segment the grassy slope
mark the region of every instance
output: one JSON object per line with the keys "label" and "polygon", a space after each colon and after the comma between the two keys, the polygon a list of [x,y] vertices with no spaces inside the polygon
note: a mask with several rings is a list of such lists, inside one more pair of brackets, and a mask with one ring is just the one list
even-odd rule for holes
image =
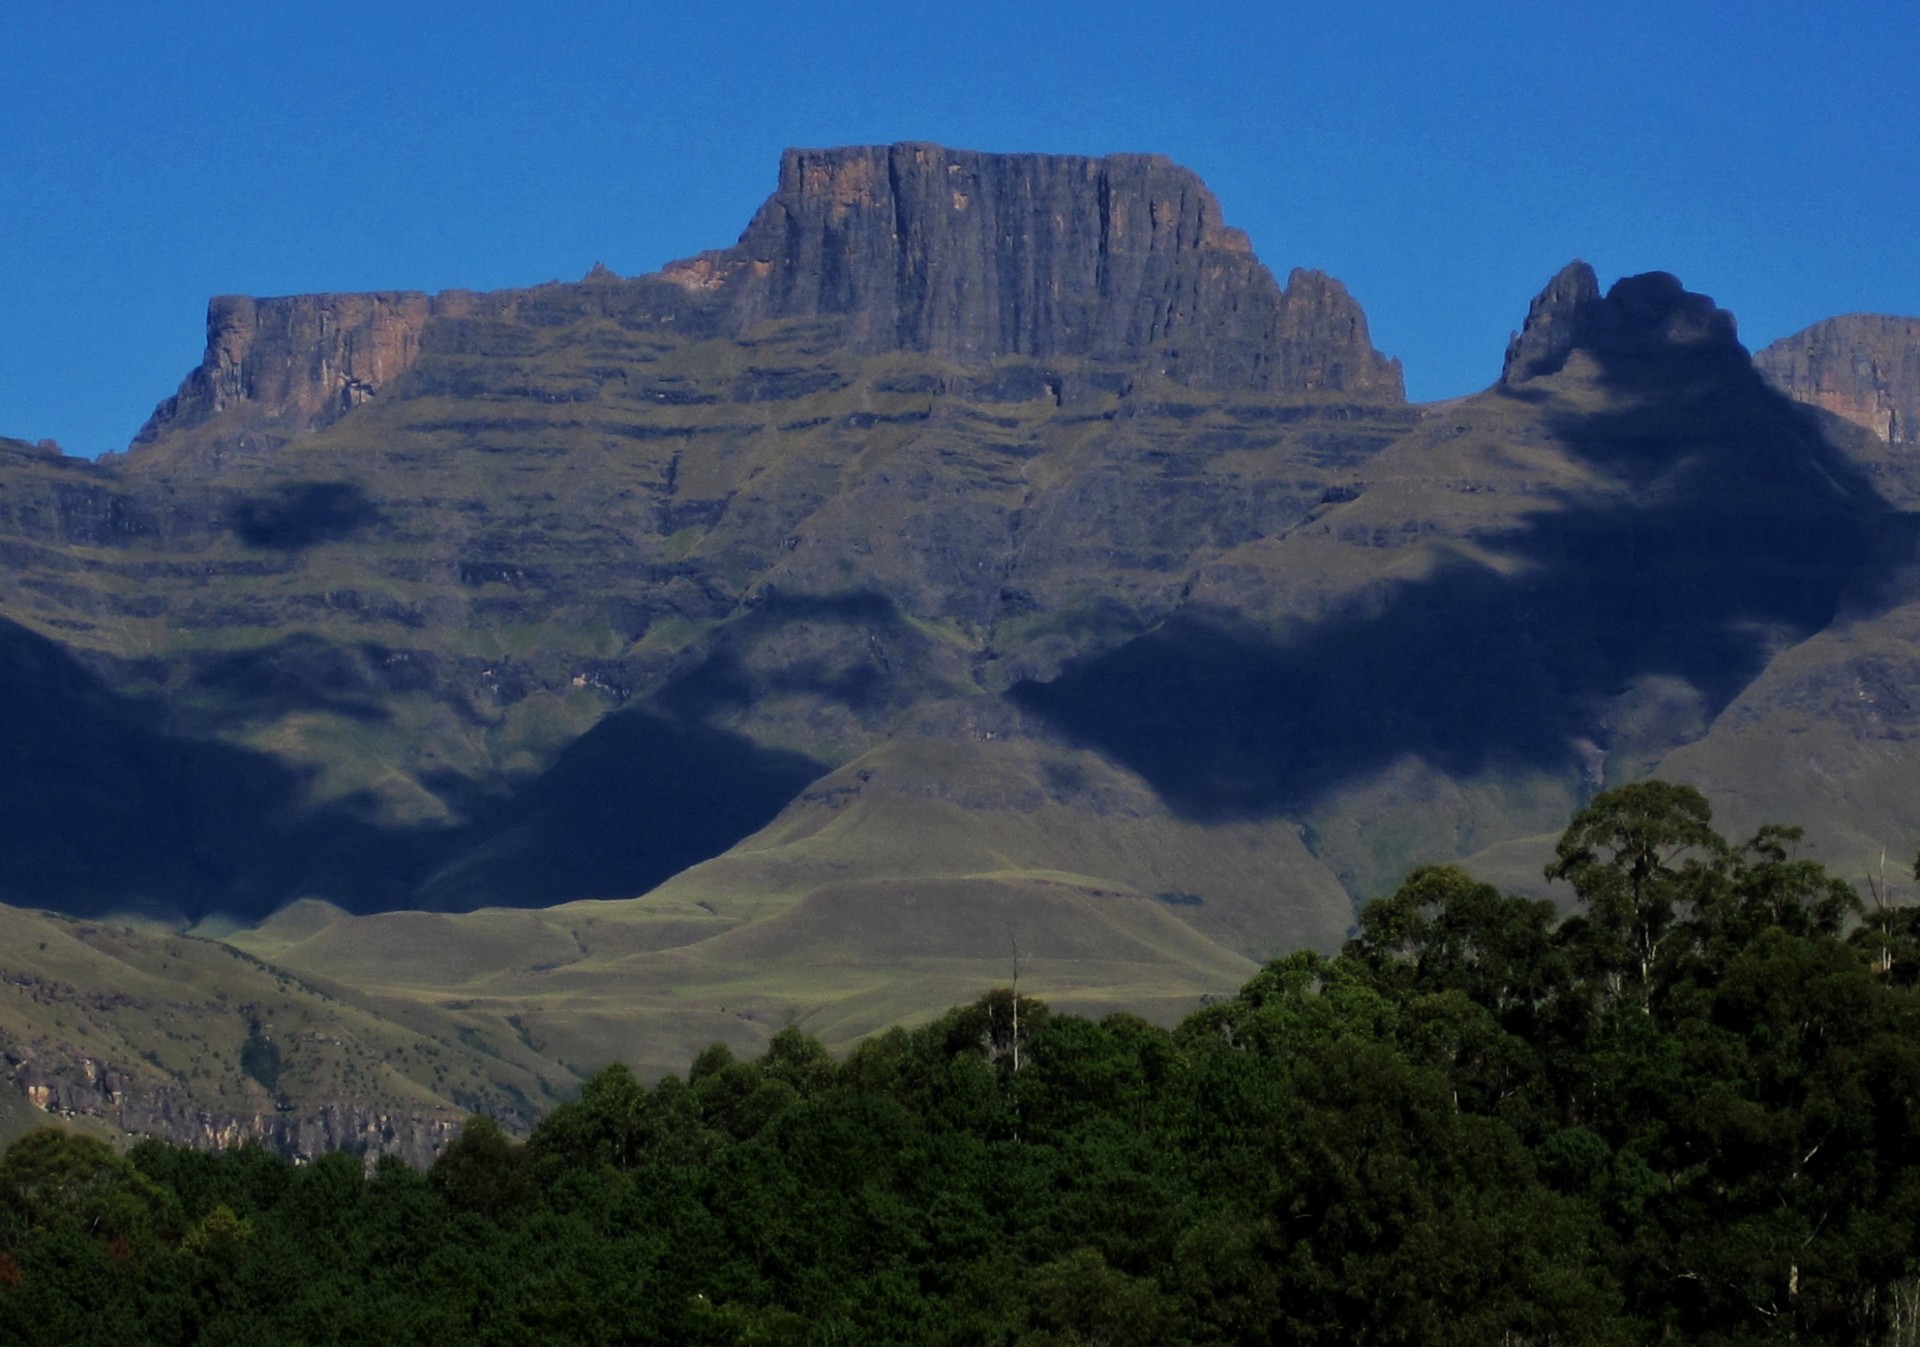
{"label": "grassy slope", "polygon": [[[1038,991],[1085,1007],[1123,1005],[1170,1017],[1242,980],[1257,956],[1340,938],[1348,905],[1284,820],[1208,827],[1174,817],[1138,780],[1064,746],[887,741],[883,736],[912,699],[982,692],[973,672],[988,652],[988,687],[1123,638],[1175,599],[1184,553],[1209,543],[1249,501],[1315,491],[1313,459],[1352,452],[1343,408],[1329,430],[1272,416],[1285,400],[1201,401],[1115,425],[1112,394],[1065,409],[1016,389],[937,401],[922,386],[960,375],[907,358],[836,368],[775,337],[754,351],[626,334],[598,320],[543,334],[505,395],[451,393],[466,375],[497,384],[502,371],[475,358],[424,362],[421,386],[268,455],[223,463],[218,480],[234,499],[260,500],[301,481],[355,481],[382,519],[354,537],[266,555],[217,529],[198,539],[194,584],[162,613],[119,617],[92,633],[112,653],[206,659],[267,649],[303,633],[337,648],[427,649],[448,664],[472,714],[454,714],[435,690],[378,690],[380,709],[232,696],[175,678],[177,718],[310,770],[309,800],[355,800],[397,823],[429,824],[449,817],[431,777],[532,771],[613,703],[591,680],[592,661],[616,658],[673,673],[695,651],[718,652],[756,684],[751,705],[699,710],[760,741],[847,761],[877,743],[883,779],[905,767],[912,783],[837,812],[803,801],[741,848],[638,902],[574,904],[546,913],[401,914],[352,920],[306,903],[230,940],[306,975],[364,989],[384,1015],[456,1016],[488,1039],[582,1067],[620,1057],[663,1070],[717,1037],[748,1047],[795,1014],[837,1043],[883,1024],[932,1012],[1010,976],[1013,945]],[[817,594],[880,588],[899,606],[891,625],[760,621],[755,589]],[[754,366],[816,367],[826,391],[744,404],[717,396]],[[162,447],[139,471],[179,486],[216,452],[210,431]],[[665,565],[742,602],[717,618],[676,612],[686,596],[642,575]],[[856,684],[876,648],[903,684],[869,706],[837,700],[837,682]],[[624,632],[607,621],[605,601],[622,590],[663,595],[667,608]],[[498,694],[486,674],[502,660],[536,672],[530,693]],[[75,556],[135,593],[127,557],[83,547]],[[1038,615],[996,614],[996,593],[1014,570]],[[585,364],[612,358],[637,376],[614,387]],[[794,686],[794,669],[813,670],[819,686]]]}
{"label": "grassy slope", "polygon": [[[1465,855],[1501,879],[1532,890],[1558,828],[1588,792],[1660,772],[1708,785],[1736,833],[1766,819],[1803,819],[1829,856],[1857,858],[1912,831],[1912,760],[1896,744],[1906,733],[1904,648],[1913,616],[1886,597],[1881,566],[1865,563],[1858,582],[1880,587],[1854,596],[1819,567],[1848,565],[1885,510],[1913,504],[1912,467],[1888,461],[1886,447],[1845,426],[1797,422],[1792,410],[1729,379],[1720,385],[1654,381],[1634,390],[1577,353],[1565,372],[1512,397],[1498,390],[1423,409],[1422,424],[1356,474],[1356,495],[1281,536],[1250,543],[1200,567],[1192,597],[1311,643],[1316,624],[1347,626],[1346,695],[1388,720],[1402,698],[1436,689],[1462,721],[1483,715],[1486,748],[1421,743],[1419,734],[1325,792],[1302,813],[1319,854],[1360,899],[1386,888],[1413,862]],[[1725,673],[1698,653],[1716,644],[1746,651],[1754,681],[1744,690],[1700,679]],[[1766,544],[1758,520],[1827,519],[1800,543]],[[1534,743],[1502,756],[1504,727],[1545,709]],[[1845,619],[1819,632],[1822,590],[1839,595]],[[1369,680],[1397,658],[1414,661],[1423,673]],[[1565,709],[1529,704],[1545,688]],[[1640,606],[1608,612],[1624,593]]]}
{"label": "grassy slope", "polygon": [[[1811,408],[1800,411],[1806,425],[1829,445],[1836,461],[1859,473],[1884,512],[1877,523],[1879,559],[1842,595],[1837,614],[1827,627],[1778,648],[1755,678],[1717,711],[1681,679],[1649,677],[1632,689],[1615,721],[1625,738],[1605,764],[1605,785],[1617,785],[1649,774],[1691,783],[1704,790],[1716,807],[1715,827],[1736,843],[1765,823],[1789,823],[1805,828],[1807,853],[1858,886],[1879,873],[1883,854],[1897,885],[1904,882],[1920,825],[1911,803],[1920,797],[1920,764],[1908,748],[1920,733],[1920,713],[1909,691],[1920,682],[1913,651],[1920,638],[1920,609],[1911,568],[1912,512],[1920,508],[1920,463],[1857,427]],[[1564,885],[1548,885],[1540,875],[1558,839],[1557,830],[1509,839],[1477,851],[1464,861],[1477,875],[1515,891],[1570,900]]]}
{"label": "grassy slope", "polygon": [[[359,994],[263,963],[237,948],[134,924],[78,921],[0,905],[0,1032],[14,1078],[39,1070],[54,1088],[39,1103],[188,1141],[250,1134],[251,1120],[288,1112],[305,1117],[326,1106],[348,1104],[378,1114],[453,1121],[482,1105],[525,1118],[571,1086],[567,1073],[510,1040],[500,1047],[480,1039],[475,1024],[448,1010],[414,1006],[398,1019]],[[4,1126],[18,1128],[46,1115],[10,1090]],[[271,1043],[275,1064],[270,1071],[248,1051],[249,1041]]]}
{"label": "grassy slope", "polygon": [[1716,717],[1699,738],[1676,749],[1656,766],[1659,774],[1699,785],[1716,802],[1716,826],[1737,841],[1764,823],[1792,823],[1806,828],[1808,853],[1863,890],[1869,874],[1878,881],[1883,865],[1902,893],[1920,840],[1920,764],[1911,747],[1920,737],[1920,658],[1920,578],[1914,573],[1914,522],[1920,515],[1920,459],[1835,416],[1806,409],[1807,420],[1863,475],[1890,512],[1881,525],[1880,562],[1847,594],[1833,623],[1805,641],[1784,650]]}
{"label": "grassy slope", "polygon": [[710,1040],[750,1049],[792,1020],[836,1047],[890,1023],[917,1020],[1012,978],[1016,951],[1023,985],[1056,1004],[1089,1010],[1124,1008],[1167,1020],[1241,984],[1263,958],[1300,945],[1333,946],[1351,921],[1346,896],[1305,850],[1291,824],[1200,825],[1174,817],[1138,779],[1089,754],[996,734],[993,738],[894,740],[819,781],[763,831],[640,898],[523,912],[493,910],[450,916],[408,913],[351,918],[304,906],[227,939],[264,957],[369,989],[387,1003],[402,998],[516,1019],[539,1049],[576,1065],[624,1059],[651,1073],[676,1068]]}
{"label": "grassy slope", "polygon": [[1660,765],[1660,774],[1699,785],[1717,803],[1717,825],[1732,838],[1744,838],[1764,822],[1792,822],[1806,827],[1813,856],[1863,889],[1866,876],[1878,874],[1884,856],[1890,873],[1904,885],[1920,838],[1912,803],[1920,798],[1920,764],[1911,748],[1920,733],[1920,604],[1906,603],[1885,612],[1842,621],[1782,655],[1717,718],[1707,736],[1676,751]]}
{"label": "grassy slope", "polygon": [[[1504,578],[1524,578],[1530,564],[1502,549],[1501,541],[1543,517],[1566,511],[1570,498],[1604,496],[1616,489],[1545,429],[1540,409],[1490,392],[1421,409],[1420,424],[1356,470],[1351,486],[1356,498],[1331,504],[1282,536],[1254,540],[1197,567],[1193,603],[1226,611],[1287,637],[1310,632],[1313,623],[1378,613],[1453,568]],[[1459,854],[1563,821],[1577,802],[1580,778],[1557,769],[1517,771],[1508,763],[1475,774],[1447,770],[1412,745],[1337,785],[1303,813],[1318,855],[1360,901],[1388,888],[1414,863]],[[1576,384],[1564,394],[1573,411],[1604,402]]]}
{"label": "grassy slope", "polygon": [[[692,339],[593,302],[574,312],[564,288],[528,299],[539,320],[475,319],[432,347],[400,384],[330,427],[263,452],[232,449],[248,409],[144,448],[126,461],[123,483],[162,517],[152,538],[35,545],[43,562],[85,578],[67,586],[27,585],[7,609],[31,630],[120,661],[117,686],[163,700],[171,733],[243,747],[280,766],[290,814],[328,809],[387,833],[407,857],[383,869],[410,892],[369,899],[347,893],[325,848],[253,887],[338,898],[358,905],[552,902],[522,868],[498,864],[522,820],[500,805],[617,705],[647,704],[758,746],[837,766],[884,741],[915,703],[996,691],[1127,639],[1176,607],[1195,560],[1297,520],[1329,479],[1393,438],[1407,414],[1323,397],[1207,397],[1140,377],[1127,398],[1071,366],[1053,372],[1057,397],[1020,362],[967,372],[918,357],[849,358],[806,325],[773,326],[744,344]],[[301,546],[265,546],[231,521],[281,518],[310,529]],[[347,502],[323,528],[288,505],[314,488],[341,489]],[[473,818],[495,818],[479,837],[439,832]],[[423,872],[414,857],[458,845],[479,862],[438,854]]]}

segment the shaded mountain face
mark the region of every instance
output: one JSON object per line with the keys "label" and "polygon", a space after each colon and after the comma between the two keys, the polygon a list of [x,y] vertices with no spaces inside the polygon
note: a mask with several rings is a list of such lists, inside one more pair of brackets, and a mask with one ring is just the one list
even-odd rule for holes
{"label": "shaded mountain face", "polygon": [[1603,296],[1583,263],[1551,281],[1510,348],[1504,379],[1489,392],[1433,409],[1410,434],[1356,468],[1351,502],[1260,547],[1201,564],[1187,605],[1152,632],[1013,691],[1030,710],[1134,767],[1189,815],[1221,818],[1277,814],[1304,821],[1321,856],[1359,897],[1377,890],[1417,857],[1477,851],[1523,832],[1545,832],[1595,790],[1645,776],[1673,751],[1698,739],[1779,654],[1827,627],[1845,602],[1880,591],[1899,567],[1898,527],[1863,463],[1758,376],[1736,339],[1731,317],[1663,273],[1623,279]]}
{"label": "shaded mountain face", "polygon": [[[206,357],[118,463],[23,460],[6,484],[4,604],[18,650],[9,699],[33,726],[104,725],[105,742],[62,756],[58,729],[35,739],[44,803],[18,812],[22,850],[62,855],[17,866],[11,896],[84,910],[121,902],[256,914],[303,893],[357,908],[533,902],[637,893],[760,826],[809,780],[883,742],[929,702],[983,696],[1146,628],[1178,604],[1184,556],[1280,530],[1317,509],[1334,477],[1411,425],[1393,364],[1371,350],[1360,311],[1334,281],[1300,272],[1283,291],[1192,175],[1160,159],[996,156],[902,146],[787,155],[778,190],[736,246],[630,281],[598,269],[581,283],[488,295],[334,295],[213,301]],[[77,802],[108,797],[120,779],[145,783],[90,819]]]}
{"label": "shaded mountain face", "polygon": [[[1278,285],[1194,175],[1155,157],[998,156],[902,145],[793,153],[739,243],[631,280],[610,275],[502,293],[335,295],[213,302],[206,356],[123,457],[96,466],[0,445],[0,727],[33,771],[8,787],[0,898],[85,912],[127,905],[255,918],[301,896],[362,912],[632,897],[692,868],[737,892],[835,904],[793,877],[861,869],[862,883],[1029,895],[1058,875],[1155,902],[1238,958],[1338,939],[1346,909],[1413,863],[1556,830],[1582,799],[1702,743],[1776,661],[1845,614],[1899,602],[1904,468],[1761,380],[1722,310],[1660,273],[1601,287],[1578,263],[1537,298],[1494,389],[1415,409],[1339,283],[1303,270]],[[901,825],[925,836],[909,853],[882,844]]]}

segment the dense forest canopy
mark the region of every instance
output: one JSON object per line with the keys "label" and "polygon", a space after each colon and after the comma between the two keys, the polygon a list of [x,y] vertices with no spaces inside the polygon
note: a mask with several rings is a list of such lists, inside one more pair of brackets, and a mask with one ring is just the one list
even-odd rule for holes
{"label": "dense forest canopy", "polygon": [[651,1088],[610,1066],[520,1141],[476,1117],[427,1173],[339,1153],[297,1168],[254,1148],[211,1154],[146,1141],[125,1154],[49,1129],[20,1139],[0,1162],[0,1341],[27,1343],[1083,1344],[1912,1343],[1920,1324],[1920,930],[1913,908],[1861,900],[1796,849],[1793,829],[1769,828],[1737,848],[1714,833],[1706,800],[1689,788],[1649,781],[1600,795],[1572,822],[1549,870],[1579,895],[1574,912],[1503,894],[1453,868],[1424,868],[1369,907],[1338,958],[1293,954],[1170,1031],[1122,1014],[1089,1022],[1001,989],[914,1030],[891,1029],[837,1062],[793,1028],[753,1062],[716,1047]]}

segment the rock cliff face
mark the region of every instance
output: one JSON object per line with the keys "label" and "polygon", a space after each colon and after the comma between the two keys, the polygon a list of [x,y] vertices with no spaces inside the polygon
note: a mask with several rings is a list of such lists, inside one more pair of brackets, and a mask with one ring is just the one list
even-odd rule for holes
{"label": "rock cliff face", "polygon": [[1560,370],[1578,344],[1587,336],[1594,310],[1602,300],[1597,278],[1590,265],[1578,259],[1561,270],[1531,303],[1522,329],[1511,338],[1506,352],[1501,383],[1511,385]]}
{"label": "rock cliff face", "polygon": [[[253,1143],[289,1159],[304,1161],[332,1151],[346,1150],[363,1156],[368,1163],[391,1154],[423,1168],[459,1133],[463,1118],[457,1111],[396,1113],[348,1101],[335,1101],[312,1108],[267,1109],[246,1113],[207,1107],[205,1100],[183,1085],[160,1078],[160,1073],[110,1064],[56,1044],[35,1048],[11,1042],[0,1045],[0,1065],[12,1079],[0,1085],[17,1089],[33,1107],[52,1118],[85,1118],[103,1122],[129,1135],[160,1138],[177,1145],[221,1149]],[[524,1128],[528,1119],[511,1119]]]}
{"label": "rock cliff face", "polygon": [[1622,278],[1602,298],[1593,268],[1577,260],[1561,270],[1532,302],[1523,329],[1509,341],[1500,384],[1510,387],[1560,371],[1575,350],[1585,350],[1612,366],[1682,352],[1731,368],[1746,365],[1748,356],[1738,342],[1733,315],[1717,307],[1709,297],[1687,291],[1672,274],[1657,272]]}
{"label": "rock cliff face", "polygon": [[1753,358],[1766,379],[1789,397],[1830,411],[1869,430],[1890,446],[1920,443],[1920,318],[1867,314],[1854,314],[1830,319],[1767,346]]}
{"label": "rock cliff face", "polygon": [[[914,352],[976,367],[1010,356],[1052,360],[1087,359],[1153,371],[1199,389],[1336,393],[1378,401],[1405,401],[1400,367],[1371,346],[1364,313],[1339,282],[1316,271],[1295,270],[1283,290],[1196,175],[1158,156],[1001,155],[904,145],[786,152],[775,191],[734,247],[671,264],[656,276],[622,280],[598,265],[583,282],[488,294],[397,292],[214,299],[208,309],[206,354],[175,395],[159,405],[134,442],[144,446],[234,412],[225,440],[254,447],[324,427],[373,398],[416,364],[433,320],[473,318],[483,324],[546,327],[587,310],[617,313],[628,326],[739,335],[769,320],[826,320],[849,353]],[[474,339],[456,323],[440,339],[457,350]]]}
{"label": "rock cliff face", "polygon": [[0,545],[0,595],[5,595],[29,568],[28,555],[19,550],[22,541],[113,547],[155,532],[153,511],[117,484],[111,468],[85,459],[62,456],[19,441],[0,441],[0,533],[7,537]]}
{"label": "rock cliff face", "polygon": [[788,151],[782,160],[777,192],[756,214],[737,247],[670,266],[662,276],[687,287],[724,290],[744,323],[766,318],[838,318],[855,349],[924,351],[970,365],[1010,356],[1153,362],[1172,377],[1198,387],[1337,391],[1401,399],[1400,366],[1373,351],[1361,311],[1338,283],[1316,272],[1296,272],[1284,292],[1252,254],[1246,235],[1223,224],[1218,203],[1197,176],[1159,156],[997,155],[899,143],[891,146]]}
{"label": "rock cliff face", "polygon": [[461,296],[431,297],[418,291],[361,294],[326,294],[257,299],[244,296],[218,296],[208,304],[206,354],[173,397],[160,404],[134,443],[150,442],[169,430],[202,424],[232,406],[249,405],[264,419],[290,432],[321,427],[365,402],[411,366],[419,354],[421,333],[431,315],[461,308]]}

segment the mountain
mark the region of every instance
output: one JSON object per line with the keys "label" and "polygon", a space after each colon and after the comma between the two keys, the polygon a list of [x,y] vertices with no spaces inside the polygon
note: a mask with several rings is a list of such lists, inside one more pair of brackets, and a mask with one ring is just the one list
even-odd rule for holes
{"label": "mountain", "polygon": [[1356,467],[1344,502],[1306,525],[1199,564],[1184,608],[1152,632],[1025,691],[1029,702],[1136,767],[1189,813],[1218,817],[1278,813],[1304,822],[1316,852],[1358,898],[1378,891],[1417,858],[1471,853],[1551,832],[1592,791],[1663,770],[1670,755],[1702,738],[1779,653],[1825,629],[1840,611],[1894,585],[1903,521],[1872,483],[1870,446],[1817,422],[1761,381],[1737,340],[1731,317],[1661,273],[1624,279],[1602,297],[1589,268],[1575,263],[1541,293],[1492,390],[1429,409],[1411,432]]}
{"label": "mountain", "polygon": [[1755,355],[1755,363],[1767,380],[1791,398],[1825,409],[1867,429],[1888,445],[1909,446],[1920,442],[1920,319],[1868,314],[1852,314],[1827,320],[1770,345]]}
{"label": "mountain", "polygon": [[1195,175],[1157,156],[1082,157],[977,154],[918,143],[784,154],[776,190],[733,248],[701,254],[633,285],[597,265],[581,285],[499,295],[396,293],[216,299],[209,305],[207,355],[136,438],[143,445],[226,415],[227,437],[247,443],[246,423],[299,432],[329,425],[404,375],[463,319],[521,330],[600,310],[632,329],[678,328],[739,342],[768,322],[807,321],[839,351],[864,355],[912,352],[975,367],[1009,357],[1157,365],[1164,376],[1197,388],[1350,391],[1398,400],[1403,394],[1399,366],[1372,350],[1361,313],[1338,283],[1317,272],[1296,271],[1284,290],[1254,258],[1245,235],[1222,224],[1219,205]]}
{"label": "mountain", "polygon": [[[493,295],[385,295],[213,301],[206,357],[117,463],[31,462],[8,483],[10,693],[37,761],[33,790],[4,815],[22,821],[11,896],[83,912],[134,899],[162,910],[262,915],[295,896],[322,896],[355,910],[612,897],[640,892],[756,830],[812,779],[897,735],[909,708],[989,695],[1150,625],[1177,605],[1186,556],[1282,529],[1318,508],[1342,471],[1410,426],[1396,367],[1372,351],[1360,311],[1334,281],[1299,271],[1284,291],[1252,257],[1197,178],[1159,159],[999,156],[902,147],[787,155],[777,191],[736,246],[626,282],[598,269],[582,282]],[[32,727],[96,726],[87,752]]]}
{"label": "mountain", "polygon": [[[1601,285],[1575,262],[1536,297],[1491,389],[1415,407],[1340,283],[1303,269],[1278,283],[1193,174],[1152,156],[986,155],[919,144],[787,153],[774,192],[735,244],[633,279],[607,272],[522,290],[215,299],[204,357],[124,453],[94,464],[0,441],[0,739],[19,768],[0,781],[0,900],[105,924],[131,912],[219,939],[282,977],[477,1053],[472,1098],[537,1100],[613,1057],[663,1072],[714,1039],[750,1050],[792,1017],[835,1045],[1010,978],[1067,1007],[1177,1013],[1289,948],[1337,945],[1362,901],[1420,861],[1460,857],[1509,883],[1537,889],[1544,842],[1598,789],[1662,772],[1709,786],[1733,830],[1803,820],[1819,856],[1849,875],[1917,834],[1905,630],[1919,620],[1910,546],[1920,487],[1900,434],[1919,383],[1900,320],[1837,320],[1749,359],[1731,315],[1660,272]],[[317,1084],[292,1110],[307,1117],[337,1098]]]}

